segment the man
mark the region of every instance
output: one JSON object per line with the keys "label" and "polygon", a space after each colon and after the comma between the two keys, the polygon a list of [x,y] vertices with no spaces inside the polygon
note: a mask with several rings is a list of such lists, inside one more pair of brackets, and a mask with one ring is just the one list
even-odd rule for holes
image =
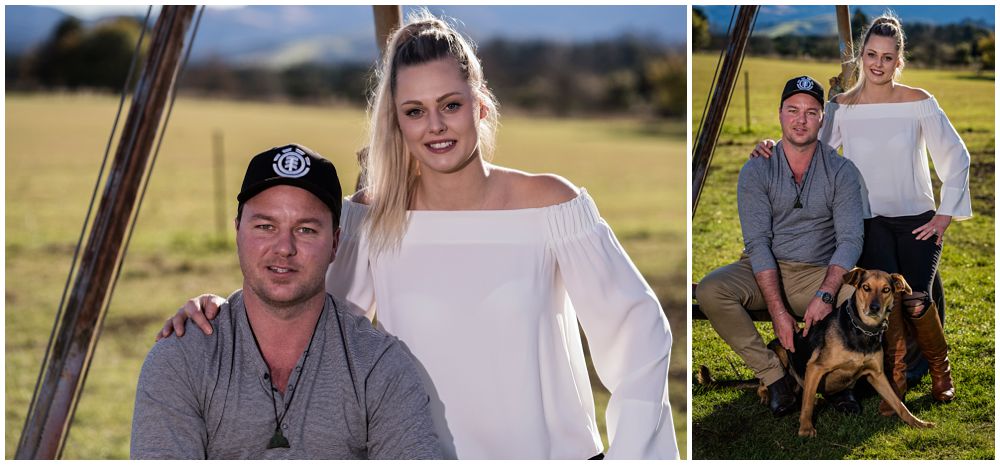
{"label": "man", "polygon": [[[739,261],[713,271],[698,284],[696,294],[700,307],[723,340],[753,369],[757,377],[769,388],[771,410],[777,417],[793,411],[797,400],[775,353],[767,349],[746,310],[768,309],[775,335],[786,349],[794,352],[793,335],[799,328],[792,313],[804,318],[803,336],[811,326],[831,313],[845,272],[853,268],[862,251],[863,219],[868,209],[861,176],[856,167],[817,138],[823,119],[824,90],[819,83],[806,75],[788,81],[782,93],[779,109],[782,137],[769,158],[751,158],[741,170],[738,182],[738,207],[745,248]],[[849,390],[829,400],[840,410],[858,412],[860,407]]]}
{"label": "man", "polygon": [[349,314],[348,304],[325,293],[325,271],[334,258],[338,241],[341,192],[336,170],[330,162],[302,146],[290,145],[265,151],[251,159],[238,197],[237,248],[244,288],[231,295],[213,322],[213,336],[190,330],[187,337],[160,339],[147,356],[138,382],[131,443],[131,458],[186,459],[279,459],[442,458],[430,416],[429,401],[410,357],[399,341],[376,330],[366,318]]}

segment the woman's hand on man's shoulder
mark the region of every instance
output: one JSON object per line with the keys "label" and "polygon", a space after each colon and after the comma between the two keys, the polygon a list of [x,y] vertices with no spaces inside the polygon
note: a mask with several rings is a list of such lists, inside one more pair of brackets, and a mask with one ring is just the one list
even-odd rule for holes
{"label": "woman's hand on man's shoulder", "polygon": [[350,201],[357,204],[369,205],[369,201],[368,197],[366,193],[366,189],[363,189],[356,192],[350,197]]}

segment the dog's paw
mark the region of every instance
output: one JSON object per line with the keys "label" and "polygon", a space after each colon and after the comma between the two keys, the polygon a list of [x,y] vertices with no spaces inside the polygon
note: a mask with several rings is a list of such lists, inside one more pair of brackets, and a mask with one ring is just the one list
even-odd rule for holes
{"label": "dog's paw", "polygon": [[714,380],[708,367],[704,365],[700,365],[696,378],[699,384],[707,386],[714,384]]}
{"label": "dog's paw", "polygon": [[760,402],[760,404],[765,405],[769,404],[770,397],[766,386],[762,384],[758,385],[757,392]]}
{"label": "dog's paw", "polygon": [[916,421],[912,426],[919,428],[935,428],[936,424],[935,423],[916,419]]}
{"label": "dog's paw", "polygon": [[817,433],[816,429],[811,425],[804,425],[799,428],[798,432],[798,436],[803,437],[815,437]]}

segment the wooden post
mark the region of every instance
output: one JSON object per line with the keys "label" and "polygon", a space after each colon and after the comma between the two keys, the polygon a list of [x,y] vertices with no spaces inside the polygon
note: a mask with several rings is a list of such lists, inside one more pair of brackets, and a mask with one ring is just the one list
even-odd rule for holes
{"label": "wooden post", "polygon": [[751,130],[750,111],[750,99],[749,72],[744,70],[744,79],[745,101],[745,117],[746,127],[745,131],[749,134]]}
{"label": "wooden post", "polygon": [[[402,7],[398,5],[374,5],[373,9],[375,24],[375,29],[376,41],[379,48],[380,57],[384,53],[391,33],[402,25]],[[356,180],[355,190],[360,192],[367,184],[367,177],[364,172],[368,151],[368,147],[364,147],[355,153],[361,170]]]}
{"label": "wooden post", "polygon": [[225,187],[224,137],[222,131],[217,129],[213,135],[213,149],[215,189],[215,203],[217,236],[220,245],[225,243],[227,227],[226,214]]}
{"label": "wooden post", "polygon": [[380,54],[384,53],[390,33],[402,24],[402,8],[398,5],[374,5],[373,10],[375,22],[375,27],[376,41],[379,48]]}
{"label": "wooden post", "polygon": [[695,213],[711,160],[724,120],[751,31],[752,26],[759,6],[753,5],[740,6],[734,27],[726,49],[718,81],[713,92],[707,113],[701,124],[701,129],[693,151],[692,162],[692,216]]}
{"label": "wooden post", "polygon": [[[138,83],[82,258],[81,265],[52,344],[48,359],[44,361],[42,380],[28,414],[15,457],[19,459],[53,459],[61,457],[65,441],[95,348],[109,298],[110,284],[116,273],[123,249],[123,240],[136,207],[137,197],[166,102],[177,74],[186,33],[195,10],[195,6],[163,6],[155,26],[148,58]],[[130,408],[131,403],[126,402],[108,408]]]}
{"label": "wooden post", "polygon": [[[855,76],[855,65],[852,60],[854,57],[853,37],[851,27],[849,7],[846,5],[837,5],[836,8],[841,57],[842,69],[839,79],[839,84],[842,92],[850,88],[854,84]],[[835,93],[831,92],[830,99]]]}

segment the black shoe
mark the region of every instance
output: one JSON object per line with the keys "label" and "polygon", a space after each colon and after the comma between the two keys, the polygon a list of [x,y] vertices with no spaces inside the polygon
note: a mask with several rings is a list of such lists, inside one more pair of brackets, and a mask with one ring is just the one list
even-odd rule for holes
{"label": "black shoe", "polygon": [[861,413],[862,409],[860,404],[855,397],[853,393],[853,389],[849,388],[833,394],[824,395],[824,397],[837,411],[848,414],[857,414]]}
{"label": "black shoe", "polygon": [[797,403],[797,398],[789,386],[786,375],[767,387],[770,400],[769,407],[775,417],[779,417],[784,416],[794,411]]}

